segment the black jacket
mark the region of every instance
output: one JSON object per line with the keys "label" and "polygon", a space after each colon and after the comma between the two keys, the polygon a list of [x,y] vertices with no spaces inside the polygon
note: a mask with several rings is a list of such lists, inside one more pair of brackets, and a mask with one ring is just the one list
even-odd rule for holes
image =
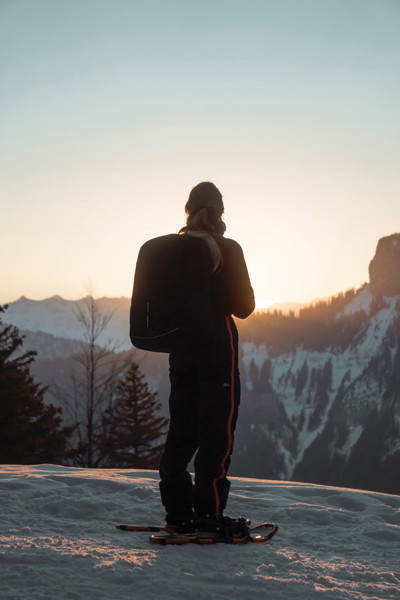
{"label": "black jacket", "polygon": [[182,245],[183,259],[182,321],[183,333],[198,335],[202,337],[207,336],[222,322],[224,317],[232,315],[244,319],[252,313],[255,307],[254,296],[242,250],[239,244],[233,240],[220,236],[216,238],[222,254],[222,268],[216,273],[212,274],[212,259],[208,244],[203,239],[184,234],[178,236],[178,243]]}

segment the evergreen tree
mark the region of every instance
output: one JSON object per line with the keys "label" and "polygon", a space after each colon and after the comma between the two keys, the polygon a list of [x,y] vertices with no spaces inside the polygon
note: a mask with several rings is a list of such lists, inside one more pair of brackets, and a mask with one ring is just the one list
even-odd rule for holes
{"label": "evergreen tree", "polygon": [[105,417],[106,423],[105,429],[108,433],[104,441],[103,448],[104,454],[108,455],[110,466],[130,468],[138,468],[147,469],[158,468],[159,461],[163,450],[164,440],[159,441],[165,435],[168,418],[156,415],[162,405],[156,399],[156,393],[151,393],[137,364],[133,362],[124,379],[119,382],[117,389],[117,395],[112,409],[108,410]]}
{"label": "evergreen tree", "polygon": [[259,381],[259,370],[254,360],[254,358],[251,358],[248,368],[248,379],[250,380],[252,387],[253,390],[256,390],[258,381]]}
{"label": "evergreen tree", "polygon": [[308,367],[306,359],[305,359],[300,370],[296,373],[295,384],[295,388],[296,398],[298,398],[302,392],[307,383],[308,375]]}
{"label": "evergreen tree", "polygon": [[[32,351],[21,353],[23,338],[16,327],[4,324],[0,318],[0,463],[34,464],[44,462],[60,462],[65,455],[68,436],[71,430],[67,428],[60,429],[62,418],[58,415],[61,411],[52,405],[45,405],[43,398],[45,389],[35,382],[30,372],[30,364],[34,361],[36,352]],[[0,313],[4,312],[4,308],[0,306]]]}

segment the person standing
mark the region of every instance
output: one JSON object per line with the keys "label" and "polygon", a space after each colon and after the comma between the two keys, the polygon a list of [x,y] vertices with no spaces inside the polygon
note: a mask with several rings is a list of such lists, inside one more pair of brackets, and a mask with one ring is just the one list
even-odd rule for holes
{"label": "person standing", "polygon": [[[229,528],[230,534],[240,529],[239,522],[224,515],[229,493],[230,483],[227,477],[232,452],[240,399],[240,381],[238,365],[238,333],[232,315],[245,320],[255,309],[254,295],[242,250],[238,242],[224,237],[226,226],[222,219],[224,208],[222,194],[212,182],[201,182],[192,189],[185,207],[187,225],[180,231],[179,241],[183,246],[184,266],[184,285],[181,291],[181,303],[182,309],[180,335],[169,356],[171,390],[169,399],[170,425],[160,465],[160,489],[161,499],[166,511],[166,524],[180,531],[200,530],[221,533]],[[195,478],[193,482],[187,466],[194,455]]]}

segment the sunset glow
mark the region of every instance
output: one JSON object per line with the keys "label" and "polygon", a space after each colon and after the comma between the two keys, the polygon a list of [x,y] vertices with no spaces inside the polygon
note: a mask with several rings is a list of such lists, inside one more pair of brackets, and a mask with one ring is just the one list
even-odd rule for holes
{"label": "sunset glow", "polygon": [[98,296],[130,296],[137,251],[146,239],[178,231],[184,222],[183,207],[191,188],[201,180],[212,180],[224,195],[227,235],[242,244],[259,307],[274,301],[308,301],[356,287],[368,280],[368,266],[379,238],[400,230],[398,82],[400,10],[398,3],[305,0],[214,2],[144,2],[120,0],[110,3],[57,3],[47,0],[39,3],[5,2],[0,9],[0,50],[3,57],[0,148],[3,152],[1,205],[2,213],[0,303],[12,301],[23,295],[36,300],[57,294],[70,299],[81,297],[88,275],[95,282]]}

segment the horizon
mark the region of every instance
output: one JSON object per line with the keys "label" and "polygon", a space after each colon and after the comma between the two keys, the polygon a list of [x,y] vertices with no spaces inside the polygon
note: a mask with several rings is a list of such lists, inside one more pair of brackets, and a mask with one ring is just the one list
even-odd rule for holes
{"label": "horizon", "polygon": [[44,0],[40,3],[4,3],[0,8],[0,50],[3,56],[2,77],[4,92],[0,98],[3,132],[0,143],[5,159],[1,169],[3,230],[1,238],[0,303],[23,296],[46,299],[56,290],[66,299],[80,296],[83,282],[90,273],[101,296],[130,297],[137,252],[145,240],[179,230],[184,223],[184,206],[191,188],[200,181],[211,180],[220,188],[224,199],[227,234],[242,245],[258,305],[287,302],[307,303],[316,298],[329,297],[368,282],[368,267],[379,239],[400,230],[400,183],[398,175],[400,127],[398,113],[400,50],[400,5],[387,2],[334,0],[252,0],[206,0],[200,5],[192,0],[99,2],[96,7],[73,0],[66,4]]}
{"label": "horizon", "polygon": [[[271,308],[276,306],[295,305],[301,307],[315,304],[319,302],[323,302],[342,294],[353,289],[357,292],[361,291],[365,285],[369,285],[367,281],[359,287],[355,288],[355,286],[346,290],[340,291],[330,296],[319,297],[305,302],[299,302],[291,300],[275,301],[263,301],[259,304],[256,302],[255,312],[258,311],[262,312],[267,311]],[[68,298],[56,293],[43,298],[35,298],[29,297],[23,294],[16,299],[0,303],[0,306],[7,306],[22,300],[27,300],[33,302],[42,302],[47,300],[58,299],[69,302],[76,302],[92,296],[88,293],[76,298]],[[93,295],[94,300],[125,300],[131,303],[131,296],[99,296]]]}

